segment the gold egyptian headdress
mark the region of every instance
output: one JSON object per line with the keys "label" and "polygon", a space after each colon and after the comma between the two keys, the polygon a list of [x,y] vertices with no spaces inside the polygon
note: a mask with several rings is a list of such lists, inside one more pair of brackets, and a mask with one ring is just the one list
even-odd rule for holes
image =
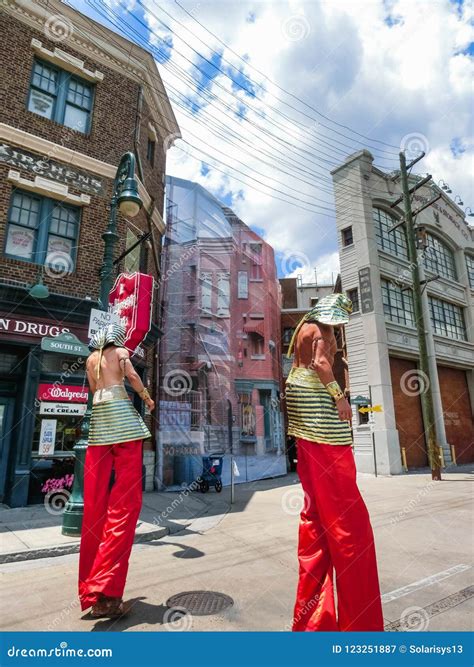
{"label": "gold egyptian headdress", "polygon": [[352,302],[345,294],[339,293],[335,293],[322,298],[299,322],[291,339],[287,355],[290,359],[299,330],[304,323],[311,322],[319,322],[323,324],[334,326],[345,324],[349,321],[349,316],[352,311]]}

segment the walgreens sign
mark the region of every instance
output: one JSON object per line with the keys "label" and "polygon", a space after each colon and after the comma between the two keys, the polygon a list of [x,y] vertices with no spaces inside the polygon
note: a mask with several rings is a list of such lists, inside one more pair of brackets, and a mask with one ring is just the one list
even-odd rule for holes
{"label": "walgreens sign", "polygon": [[88,391],[81,386],[69,385],[60,385],[44,383],[39,383],[37,398],[41,401],[71,402],[74,403],[87,403],[88,397]]}

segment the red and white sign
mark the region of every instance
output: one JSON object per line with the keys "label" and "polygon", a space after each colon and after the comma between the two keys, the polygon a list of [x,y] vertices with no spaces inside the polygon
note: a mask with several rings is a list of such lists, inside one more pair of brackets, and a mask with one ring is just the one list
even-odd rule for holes
{"label": "red and white sign", "polygon": [[127,333],[125,345],[132,353],[144,339],[150,330],[153,299],[154,281],[151,275],[136,272],[132,274],[120,274],[117,279],[109,295],[109,310],[119,316],[121,324],[125,326]]}
{"label": "red and white sign", "polygon": [[81,386],[43,383],[40,383],[38,389],[38,400],[43,401],[67,402],[78,403],[87,403],[88,397],[88,391]]}

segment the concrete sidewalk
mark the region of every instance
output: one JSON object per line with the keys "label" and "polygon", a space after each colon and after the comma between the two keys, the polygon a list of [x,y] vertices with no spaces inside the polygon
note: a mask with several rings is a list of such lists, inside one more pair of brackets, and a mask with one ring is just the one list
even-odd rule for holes
{"label": "concrete sidewalk", "polygon": [[[0,509],[0,563],[6,563],[65,555],[78,552],[80,539],[76,537],[67,537],[61,534],[62,512],[53,512],[42,504],[18,508],[9,508],[3,505]],[[142,509],[135,536],[135,543],[149,542],[194,526],[192,530],[199,530],[201,526],[207,527],[210,522],[218,522],[230,507],[225,493],[217,494],[212,490],[207,494],[185,490],[176,493],[162,492],[144,493]]]}

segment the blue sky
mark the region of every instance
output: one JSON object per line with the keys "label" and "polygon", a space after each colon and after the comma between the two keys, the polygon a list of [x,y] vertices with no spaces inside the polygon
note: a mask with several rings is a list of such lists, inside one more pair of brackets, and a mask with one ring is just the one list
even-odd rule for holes
{"label": "blue sky", "polygon": [[[471,195],[473,139],[470,102],[474,55],[473,7],[458,0],[339,0],[335,2],[261,1],[198,2],[179,0],[186,11],[170,0],[109,0],[105,3],[94,0],[95,7],[105,8],[117,31],[122,31],[153,52],[168,91],[186,143],[178,140],[168,154],[168,173],[200,182],[273,245],[277,254],[280,273],[303,271],[311,276],[316,265],[320,276],[328,278],[338,265],[330,171],[349,154],[365,147],[372,151],[380,168],[389,171],[396,168],[400,146],[422,147],[427,154],[419,169],[449,183],[453,192],[474,208]],[[107,25],[107,20],[84,0],[68,0],[69,4]]]}

